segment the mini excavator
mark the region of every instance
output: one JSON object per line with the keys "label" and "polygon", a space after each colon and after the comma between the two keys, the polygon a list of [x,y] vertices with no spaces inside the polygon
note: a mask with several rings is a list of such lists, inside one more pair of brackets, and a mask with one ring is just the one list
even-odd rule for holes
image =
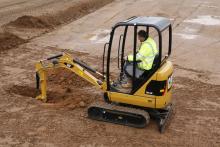
{"label": "mini excavator", "polygon": [[[111,30],[109,42],[104,45],[103,56],[102,72],[99,72],[78,59],[73,57],[68,53],[64,52],[61,54],[42,60],[36,64],[36,79],[37,87],[41,93],[36,98],[45,102],[47,101],[47,72],[56,68],[64,68],[69,70],[97,87],[103,91],[103,102],[96,102],[88,107],[88,118],[95,120],[103,121],[139,128],[145,127],[149,124],[150,118],[156,120],[160,132],[163,133],[173,113],[173,105],[171,99],[173,66],[171,61],[167,61],[171,54],[172,36],[172,27],[169,19],[162,17],[137,17],[135,16],[114,25]],[[136,70],[137,32],[140,28],[144,28],[149,36],[151,32],[156,32],[159,54],[154,58],[153,67],[148,73],[143,72],[143,74],[140,78],[136,78]],[[117,64],[113,63],[118,61],[118,73],[119,78],[124,72],[123,68],[125,63],[126,50],[127,48],[126,43],[133,44],[130,46],[134,59],[134,65],[132,71],[134,76],[131,77],[132,81],[130,92],[125,92],[115,87],[114,80],[114,76],[112,76],[113,70]],[[168,38],[167,45],[168,47],[165,55],[163,57],[162,34],[167,29]],[[116,52],[112,51],[115,49],[114,44],[116,39],[117,46]],[[116,35],[116,32],[123,32],[118,35]],[[114,58],[115,55],[118,58]],[[98,79],[95,75],[98,75]]]}

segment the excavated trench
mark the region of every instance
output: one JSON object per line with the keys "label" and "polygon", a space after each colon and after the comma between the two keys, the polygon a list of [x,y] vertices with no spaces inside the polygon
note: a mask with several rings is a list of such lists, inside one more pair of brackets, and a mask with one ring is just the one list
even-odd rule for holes
{"label": "excavated trench", "polygon": [[[48,73],[48,81],[47,79],[48,87],[47,94],[48,100],[47,104],[44,104],[52,107],[58,107],[62,108],[66,107],[68,108],[85,107],[98,97],[100,97],[100,94],[95,93],[91,92],[96,88],[89,83],[81,78],[75,74],[65,69],[57,69]],[[7,89],[8,93],[13,94],[20,95],[26,97],[34,98],[40,94],[39,90],[32,86],[26,85],[14,85],[8,88]]]}

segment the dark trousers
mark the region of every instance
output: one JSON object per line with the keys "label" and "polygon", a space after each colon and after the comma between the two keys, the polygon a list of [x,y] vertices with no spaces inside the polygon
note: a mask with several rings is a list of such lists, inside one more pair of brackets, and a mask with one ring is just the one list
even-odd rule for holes
{"label": "dark trousers", "polygon": [[[130,62],[126,61],[123,68],[124,68],[125,73],[128,77],[132,78],[133,76],[133,70],[134,62]],[[136,63],[135,72],[135,77],[136,79],[140,78],[143,74],[147,72],[146,70],[139,69],[137,64]]]}

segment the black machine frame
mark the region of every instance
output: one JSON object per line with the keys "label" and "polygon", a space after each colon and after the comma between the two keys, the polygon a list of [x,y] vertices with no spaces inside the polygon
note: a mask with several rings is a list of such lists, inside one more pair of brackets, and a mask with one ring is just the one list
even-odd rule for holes
{"label": "black machine frame", "polygon": [[[134,29],[134,34],[133,53],[134,61],[132,83],[132,89],[131,94],[133,94],[151,77],[164,62],[171,54],[172,46],[172,26],[170,22],[168,21],[164,25],[151,23],[141,21],[141,17],[138,17],[134,16],[125,21],[117,23],[116,25],[112,27],[112,30],[110,34],[110,38],[109,42],[105,44],[104,48],[103,57],[103,71],[106,75],[107,85],[107,90],[111,92],[110,77],[110,63],[112,46],[115,30],[120,27],[124,27],[124,34],[120,35],[119,39],[118,54],[118,67],[119,65],[119,51],[121,48],[121,67],[125,66],[124,65],[124,56],[125,44],[127,35],[128,27],[133,27]],[[149,36],[149,29],[151,28],[155,29],[158,35],[159,39],[159,45],[158,43],[159,49],[159,59],[158,63],[155,67],[154,69],[150,70],[149,74],[147,76],[144,81],[143,81],[137,85],[136,82],[135,74],[136,70],[135,71],[137,64],[136,60],[137,44],[137,33],[138,27],[146,27],[146,31]],[[162,60],[162,32],[167,29],[169,29],[169,38],[168,51],[168,55],[164,58]],[[106,48],[108,46],[107,57],[106,70],[105,67],[105,60]],[[159,17],[143,17],[143,19],[154,18],[159,19],[161,18]],[[123,68],[121,68],[121,73],[123,72]],[[140,20],[140,21],[134,21],[135,19]],[[123,37],[122,43],[121,45],[121,40]],[[165,19],[166,18],[162,18],[160,19]]]}

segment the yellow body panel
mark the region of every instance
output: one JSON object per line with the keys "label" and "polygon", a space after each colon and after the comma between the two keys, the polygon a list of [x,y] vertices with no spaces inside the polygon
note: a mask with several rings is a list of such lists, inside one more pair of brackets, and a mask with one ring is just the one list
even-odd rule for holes
{"label": "yellow body panel", "polygon": [[[138,90],[134,93],[134,95],[125,94],[123,93],[109,92],[109,96],[111,101],[116,102],[134,105],[142,107],[151,108],[165,108],[171,101],[171,97],[172,87],[168,92],[167,84],[168,78],[172,75],[173,71],[173,66],[171,62],[169,61],[165,61],[165,63],[159,68],[157,72],[156,71],[149,80]],[[145,93],[147,85],[148,85],[151,80],[160,81],[166,81],[166,88],[161,90],[164,91],[164,95],[160,96],[151,95],[146,93]]]}
{"label": "yellow body panel", "polygon": [[110,101],[117,102],[121,103],[134,105],[144,107],[154,108],[155,106],[155,96],[150,96],[148,97],[131,95],[122,93],[114,92],[109,92],[109,95]]}
{"label": "yellow body panel", "polygon": [[73,62],[73,58],[69,55],[70,54],[64,53],[62,57],[59,59],[57,59],[57,63],[55,64],[51,63],[51,62],[46,64],[44,63],[46,60],[45,61],[41,61],[35,65],[36,71],[37,72],[40,79],[40,88],[41,94],[35,98],[37,99],[45,101],[47,101],[47,80],[47,72],[50,70],[57,68],[65,68],[71,71],[89,82],[94,85],[98,88],[104,91],[106,91],[107,87],[106,81],[101,81],[85,70],[84,68],[77,64]]}
{"label": "yellow body panel", "polygon": [[160,81],[167,80],[169,76],[171,76],[173,72],[173,67],[172,62],[168,61],[165,61],[165,62],[156,73],[157,73],[157,80]]}
{"label": "yellow body panel", "polygon": [[[157,81],[161,81],[168,80],[168,78],[172,76],[173,72],[173,67],[172,62],[168,61],[165,61],[165,62],[162,67],[158,70],[157,75]],[[171,103],[172,91],[172,86],[168,91],[168,82],[166,85],[165,94],[162,96],[157,96],[156,99],[156,108],[162,108],[167,105]]]}

